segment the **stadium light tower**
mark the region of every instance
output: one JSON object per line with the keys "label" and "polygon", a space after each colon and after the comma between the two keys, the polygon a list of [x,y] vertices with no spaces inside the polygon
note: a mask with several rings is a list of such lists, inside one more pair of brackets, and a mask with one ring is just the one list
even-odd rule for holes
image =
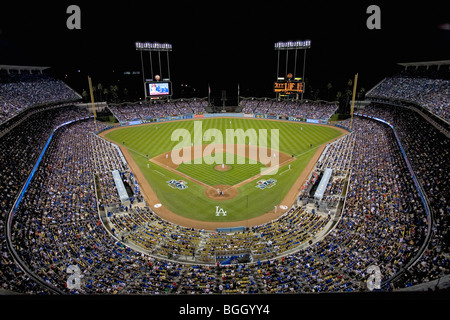
{"label": "stadium light tower", "polygon": [[[305,71],[306,61],[306,50],[311,48],[311,40],[298,40],[298,41],[276,42],[274,48],[278,52],[277,69],[277,80],[284,80],[292,78],[288,76],[288,67],[289,51],[295,51],[293,76],[294,80],[296,79],[297,59],[297,52],[300,48],[300,50],[304,50],[303,62],[302,79],[301,77],[302,84],[300,89],[300,86],[296,86],[301,94],[301,100],[303,100],[304,84]],[[280,77],[279,75],[280,55],[280,51],[284,51],[282,50],[286,51],[285,69],[285,73],[284,77]],[[284,93],[290,93],[288,91]]]}
{"label": "stadium light tower", "polygon": [[[159,75],[158,79],[165,79],[170,81],[170,71],[169,56],[169,52],[172,51],[172,44],[167,43],[149,42],[135,42],[136,51],[140,51],[141,66],[144,85],[145,94],[147,94],[145,87],[146,80],[145,75],[144,69],[143,52],[148,50],[149,54],[149,61],[150,65],[151,79],[155,79],[155,77],[153,69],[152,52],[157,52],[158,54]],[[161,56],[161,52],[166,52],[167,62],[167,78],[163,77],[162,69]]]}

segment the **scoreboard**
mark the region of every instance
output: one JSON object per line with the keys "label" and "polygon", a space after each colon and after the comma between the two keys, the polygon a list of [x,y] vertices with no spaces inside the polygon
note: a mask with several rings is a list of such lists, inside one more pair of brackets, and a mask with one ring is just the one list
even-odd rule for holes
{"label": "scoreboard", "polygon": [[301,81],[278,81],[274,83],[274,92],[277,93],[284,95],[287,95],[295,93],[302,93],[303,91],[303,82]]}

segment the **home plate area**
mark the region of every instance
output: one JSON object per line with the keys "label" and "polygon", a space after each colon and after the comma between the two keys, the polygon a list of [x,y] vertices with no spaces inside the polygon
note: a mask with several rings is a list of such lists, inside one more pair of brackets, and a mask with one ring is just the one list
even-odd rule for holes
{"label": "home plate area", "polygon": [[228,200],[233,198],[237,196],[238,194],[238,189],[235,187],[227,185],[216,185],[205,189],[205,196],[206,196],[211,199],[216,200]]}

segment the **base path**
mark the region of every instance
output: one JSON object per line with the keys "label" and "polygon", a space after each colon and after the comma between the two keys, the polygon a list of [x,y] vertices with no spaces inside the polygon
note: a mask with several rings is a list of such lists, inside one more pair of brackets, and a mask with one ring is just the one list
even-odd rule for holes
{"label": "base path", "polygon": [[[268,148],[250,145],[234,144],[204,144],[206,145],[191,146],[166,152],[149,159],[152,161],[167,168],[177,169],[179,164],[183,163],[183,157],[186,157],[186,160],[193,162],[197,159],[202,158],[205,156],[212,156],[219,152],[219,154],[228,153],[235,154],[261,163],[269,167],[273,165],[279,165],[281,166],[296,159],[292,155],[279,151],[275,151]],[[214,169],[221,171],[221,165],[217,165]],[[224,161],[227,168],[228,167],[226,161]]]}
{"label": "base path", "polygon": [[[202,145],[184,148],[175,150],[174,153],[170,152],[166,152],[155,157],[149,160],[156,164],[206,188],[205,195],[209,198],[215,200],[228,200],[233,198],[238,195],[238,188],[262,176],[261,173],[240,182],[232,186],[226,185],[222,185],[222,195],[218,197],[217,187],[211,186],[188,175],[177,170],[179,165],[177,160],[172,159],[173,155],[186,154],[192,163],[196,158],[200,158],[206,153],[209,155],[226,152],[241,155],[251,160],[263,163],[270,171],[271,165],[274,165],[273,169],[283,166],[296,159],[293,155],[289,155],[285,153],[262,147],[245,145],[212,144],[210,145]],[[219,164],[214,167],[214,170],[225,171],[232,168],[226,164]]]}
{"label": "base path", "polygon": [[238,194],[238,189],[232,186],[226,185],[217,185],[206,188],[205,192],[205,196],[211,199],[218,201],[228,200],[233,198],[237,196]]}

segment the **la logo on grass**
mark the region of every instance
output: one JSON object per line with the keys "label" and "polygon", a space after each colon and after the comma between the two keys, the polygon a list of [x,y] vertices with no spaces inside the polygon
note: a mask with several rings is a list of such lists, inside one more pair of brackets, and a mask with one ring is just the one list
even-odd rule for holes
{"label": "la logo on grass", "polygon": [[221,216],[219,215],[225,216],[227,215],[227,211],[226,211],[222,208],[219,207],[221,206],[216,206],[216,216]]}

